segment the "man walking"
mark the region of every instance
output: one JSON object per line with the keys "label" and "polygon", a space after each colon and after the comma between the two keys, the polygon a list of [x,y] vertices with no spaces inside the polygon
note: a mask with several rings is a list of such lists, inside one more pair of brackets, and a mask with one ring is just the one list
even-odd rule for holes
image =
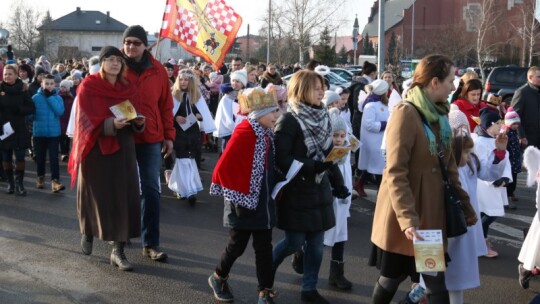
{"label": "man walking", "polygon": [[529,68],[527,75],[528,83],[517,89],[513,97],[511,105],[518,114],[521,119],[521,125],[518,131],[518,135],[523,146],[531,145],[540,148],[540,67],[533,66]]}
{"label": "man walking", "polygon": [[159,249],[160,182],[161,152],[165,153],[165,158],[172,152],[175,135],[175,130],[173,124],[173,103],[167,73],[159,61],[155,60],[151,54],[146,49],[147,43],[147,34],[143,27],[137,25],[126,28],[123,35],[123,48],[124,58],[128,67],[127,74],[127,79],[137,87],[140,102],[136,107],[138,112],[146,117],[145,131],[135,135],[136,150],[141,186],[141,219],[143,255],[155,261],[165,261],[168,255]]}

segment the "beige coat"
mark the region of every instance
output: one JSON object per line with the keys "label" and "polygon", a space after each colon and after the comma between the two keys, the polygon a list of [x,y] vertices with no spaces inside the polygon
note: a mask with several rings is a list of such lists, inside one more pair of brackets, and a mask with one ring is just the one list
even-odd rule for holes
{"label": "beige coat", "polygon": [[[377,246],[386,251],[414,257],[412,242],[405,237],[404,231],[410,227],[417,227],[421,229],[440,229],[445,230],[445,217],[443,181],[437,156],[431,155],[428,146],[428,142],[419,113],[411,104],[401,103],[394,108],[386,131],[386,150],[387,162],[379,192],[375,210],[371,240]],[[462,190],[458,177],[457,168],[452,151],[448,151],[444,159],[449,177],[461,197],[466,217],[469,224],[476,222],[476,215],[470,203],[467,193]],[[439,129],[437,124],[431,124],[435,134],[439,138]],[[445,249],[447,242],[445,238]]]}

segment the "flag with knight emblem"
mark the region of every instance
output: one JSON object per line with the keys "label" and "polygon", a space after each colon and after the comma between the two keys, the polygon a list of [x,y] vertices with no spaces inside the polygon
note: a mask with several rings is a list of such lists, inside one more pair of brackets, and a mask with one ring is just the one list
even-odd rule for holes
{"label": "flag with knight emblem", "polygon": [[167,0],[160,36],[166,38],[176,41],[187,51],[195,55],[200,57],[213,66],[216,70],[220,68],[224,60],[227,53],[235,41],[236,35],[242,23],[242,18],[231,7],[226,4],[224,0]]}

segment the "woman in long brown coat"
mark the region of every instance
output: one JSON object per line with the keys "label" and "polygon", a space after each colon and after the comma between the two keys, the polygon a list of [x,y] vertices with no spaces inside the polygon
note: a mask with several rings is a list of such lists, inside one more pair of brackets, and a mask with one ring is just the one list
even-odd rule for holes
{"label": "woman in long brown coat", "polygon": [[[450,107],[446,100],[453,88],[453,63],[449,58],[439,55],[433,55],[423,58],[415,70],[412,87],[409,91],[407,100],[411,103],[401,103],[395,107],[386,130],[386,157],[387,162],[379,192],[375,210],[371,240],[374,245],[369,264],[380,269],[380,276],[373,292],[372,303],[390,303],[400,283],[409,276],[416,282],[420,278],[415,268],[413,244],[412,239],[419,236],[416,229],[438,229],[443,230],[445,249],[447,241],[445,231],[445,217],[443,181],[437,154],[439,148],[444,152],[444,163],[450,179],[455,186],[462,201],[468,226],[474,224],[477,220],[474,210],[470,204],[468,196],[461,187],[453,154],[450,147],[451,131],[447,116]],[[449,303],[448,292],[445,286],[444,272],[440,272],[435,276],[423,276],[427,289],[429,303]],[[421,114],[429,126],[423,124]]]}
{"label": "woman in long brown coat", "polygon": [[101,67],[100,72],[88,76],[82,83],[78,93],[78,101],[73,146],[69,160],[69,169],[73,186],[76,176],[78,180],[77,199],[77,207],[82,237],[81,246],[84,254],[91,255],[93,237],[114,243],[110,259],[111,264],[118,266],[120,270],[132,270],[131,264],[127,261],[124,251],[124,244],[131,238],[140,236],[140,192],[134,142],[132,132],[142,132],[144,128],[144,117],[139,117],[128,122],[124,119],[115,118],[109,107],[128,100],[137,108],[136,89],[123,78],[126,66],[121,52],[116,47],[104,47],[99,55]]}

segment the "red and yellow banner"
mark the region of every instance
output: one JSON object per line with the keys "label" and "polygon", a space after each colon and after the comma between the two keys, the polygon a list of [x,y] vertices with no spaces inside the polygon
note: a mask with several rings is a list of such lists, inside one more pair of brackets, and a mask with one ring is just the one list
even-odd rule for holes
{"label": "red and yellow banner", "polygon": [[184,49],[193,54],[200,57],[217,69],[221,67],[227,53],[233,44],[243,19],[229,6],[222,0],[167,0],[160,36],[171,39],[179,43]]}

